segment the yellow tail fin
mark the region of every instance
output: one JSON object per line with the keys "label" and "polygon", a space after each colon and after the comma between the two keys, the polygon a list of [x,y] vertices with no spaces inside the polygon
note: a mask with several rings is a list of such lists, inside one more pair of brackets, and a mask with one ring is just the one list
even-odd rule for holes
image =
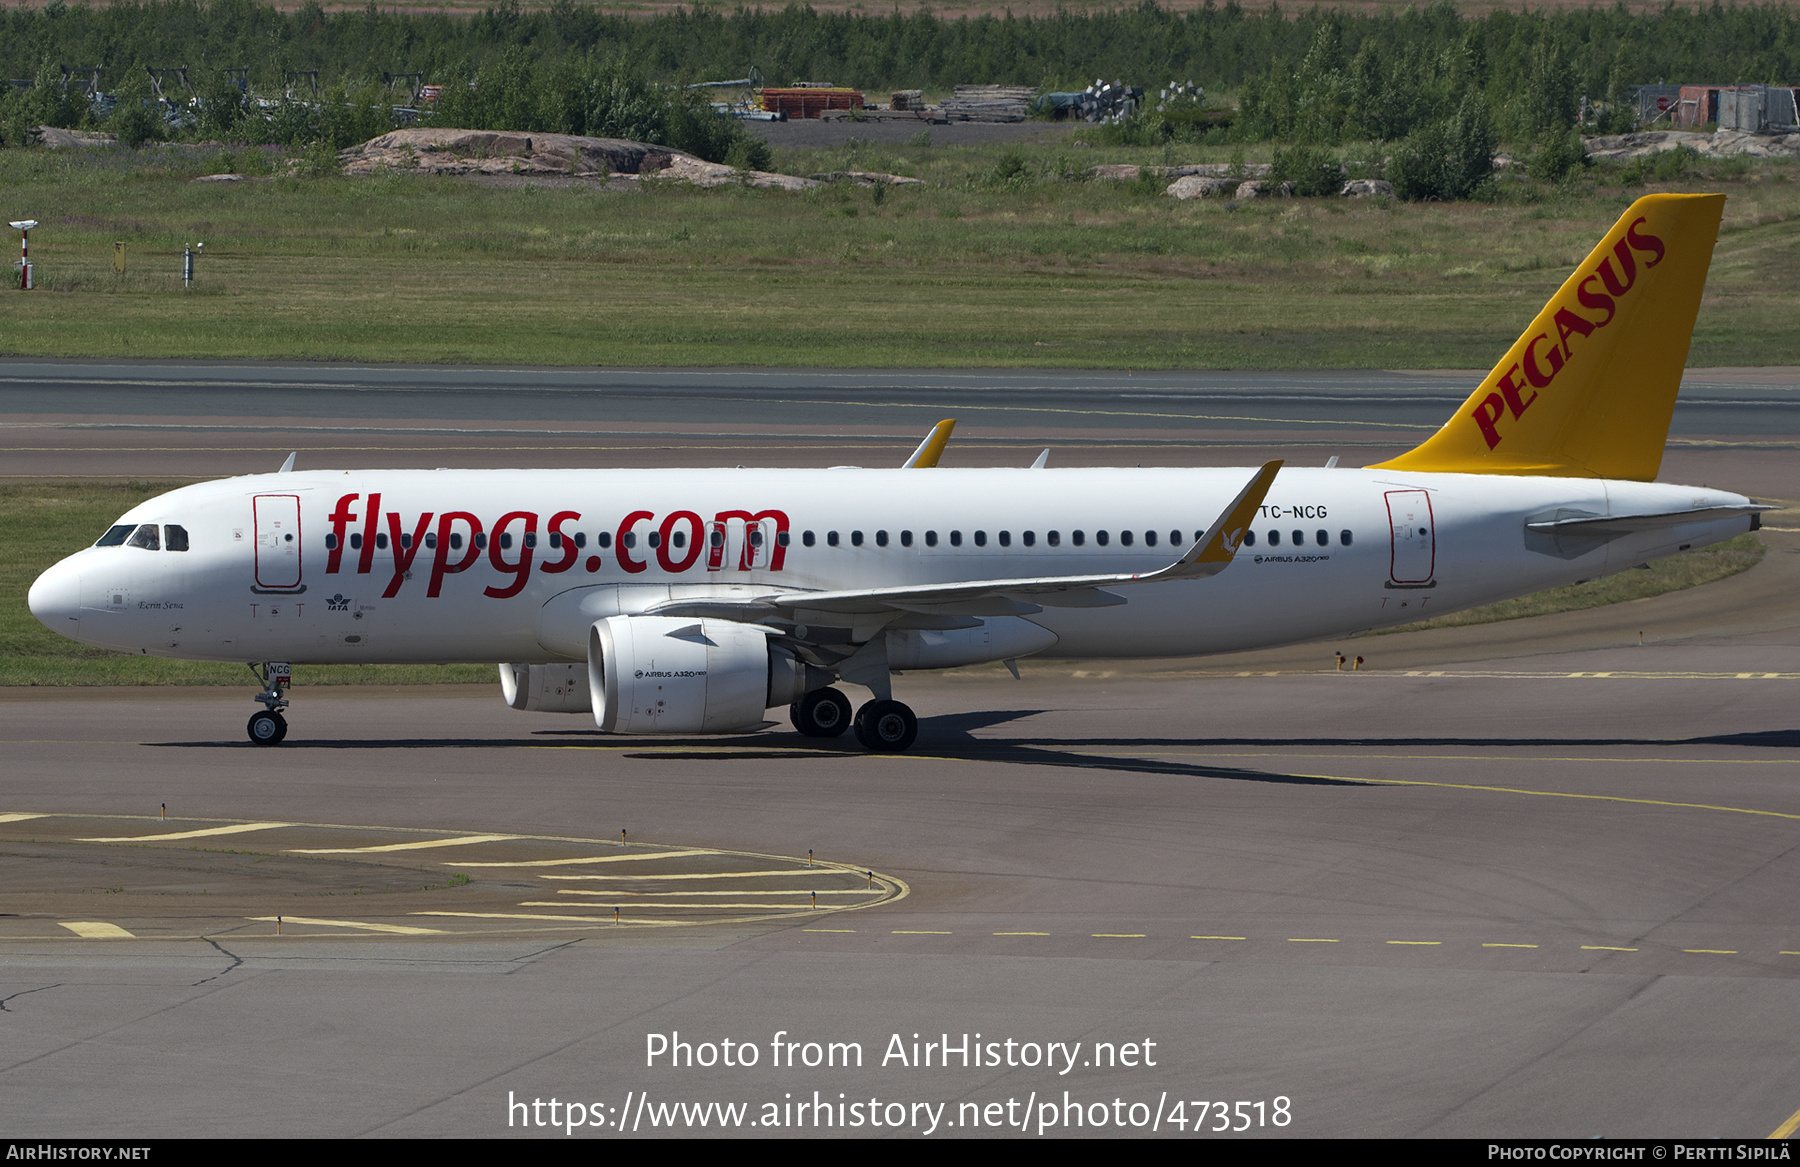
{"label": "yellow tail fin", "polygon": [[1726,196],[1655,194],[1636,200],[1546,305],[1456,414],[1423,444],[1377,468],[1417,471],[1592,477],[1648,481],[1657,475]]}

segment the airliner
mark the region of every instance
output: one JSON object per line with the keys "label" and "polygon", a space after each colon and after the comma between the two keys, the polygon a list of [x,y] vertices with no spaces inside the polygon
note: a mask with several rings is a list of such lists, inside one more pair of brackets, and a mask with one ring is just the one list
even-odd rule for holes
{"label": "airliner", "polygon": [[[129,510],[95,542],[44,571],[29,591],[29,608],[46,627],[83,643],[141,655],[248,663],[259,684],[248,740],[271,747],[286,738],[293,664],[498,662],[502,697],[514,709],[589,714],[606,733],[682,735],[758,731],[783,706],[798,733],[828,739],[849,731],[869,751],[905,751],[916,739],[918,719],[893,693],[894,673],[1037,658],[1189,656],[1300,642],[1416,620],[1596,577],[1758,528],[1762,505],[1723,490],[1655,483],[1725,197],[1656,194],[1634,202],[1458,410],[1416,449],[1370,467],[1157,469],[945,468],[937,465],[952,423],[941,423],[902,468],[408,471],[283,470],[181,487]],[[843,685],[870,693],[854,711]]]}

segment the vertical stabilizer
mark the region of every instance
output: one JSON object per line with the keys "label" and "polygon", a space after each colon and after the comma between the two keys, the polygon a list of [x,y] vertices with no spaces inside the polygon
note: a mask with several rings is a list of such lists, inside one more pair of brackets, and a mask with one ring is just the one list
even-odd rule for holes
{"label": "vertical stabilizer", "polygon": [[1641,197],[1625,212],[1458,411],[1429,440],[1378,468],[1418,471],[1589,477],[1649,481],[1657,475],[1726,196],[1658,194]]}

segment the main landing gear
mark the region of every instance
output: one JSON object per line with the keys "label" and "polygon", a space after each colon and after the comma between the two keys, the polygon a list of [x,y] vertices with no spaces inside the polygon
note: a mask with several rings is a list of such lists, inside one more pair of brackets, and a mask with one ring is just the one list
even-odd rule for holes
{"label": "main landing gear", "polygon": [[266,662],[259,667],[254,662],[248,666],[263,688],[253,699],[262,703],[265,708],[251,716],[247,724],[248,737],[252,743],[261,746],[273,746],[284,740],[289,726],[280,711],[290,704],[285,694],[291,680],[290,666],[284,662]]}
{"label": "main landing gear", "polygon": [[853,722],[853,728],[856,738],[865,748],[875,752],[902,752],[909,748],[916,739],[918,727],[917,718],[909,707],[898,701],[877,699],[864,704],[857,712]]}
{"label": "main landing gear", "polygon": [[790,719],[796,729],[805,736],[827,739],[837,737],[850,727],[852,720],[852,708],[849,700],[837,689],[826,688],[809,691],[790,706]]}
{"label": "main landing gear", "polygon": [[826,688],[810,691],[790,707],[790,718],[796,730],[806,736],[826,739],[840,737],[846,729],[852,729],[858,742],[872,752],[902,752],[912,745],[917,735],[917,718],[905,704],[889,699],[876,699],[865,704],[852,716],[850,701],[838,689]]}

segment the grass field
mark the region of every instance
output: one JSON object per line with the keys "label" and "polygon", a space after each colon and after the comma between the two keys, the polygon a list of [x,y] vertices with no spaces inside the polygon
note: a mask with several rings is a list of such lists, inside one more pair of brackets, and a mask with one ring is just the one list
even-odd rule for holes
{"label": "grass field", "polygon": [[[96,538],[118,515],[143,500],[179,484],[140,482],[123,484],[67,483],[0,486],[0,527],[9,535],[0,545],[0,686],[205,685],[247,685],[251,676],[243,666],[197,663],[127,655],[81,645],[51,633],[32,617],[25,603],[31,581],[46,567]],[[1486,622],[1610,604],[1700,585],[1746,570],[1760,560],[1765,548],[1751,535],[1651,563],[1649,571],[1629,571],[1600,580],[1452,615],[1407,629]],[[492,684],[497,680],[491,662],[440,666],[302,666],[295,670],[298,685],[468,683]]]}
{"label": "grass field", "polygon": [[[1094,163],[1224,160],[1224,151],[1081,147],[1065,132],[1051,142],[1013,147],[866,146],[784,153],[777,168],[800,174],[857,167],[917,175],[929,186],[872,190],[840,185],[802,193],[650,183],[636,192],[388,174],[193,184],[196,174],[268,169],[257,151],[0,151],[0,185],[10,215],[40,219],[31,244],[41,290],[6,295],[5,353],[62,356],[348,359],[501,364],[1114,367],[1486,367],[1635,195],[1654,189],[1724,189],[1731,195],[1690,362],[1699,366],[1792,363],[1800,345],[1800,188],[1787,164],[1731,165],[1674,187],[1619,187],[1603,168],[1570,192],[1524,187],[1496,204],[1382,205],[1339,199],[1175,203],[1156,184],[1080,181]],[[196,287],[183,291],[178,277],[182,245],[205,241]],[[127,243],[127,274],[111,271],[114,241]]]}

